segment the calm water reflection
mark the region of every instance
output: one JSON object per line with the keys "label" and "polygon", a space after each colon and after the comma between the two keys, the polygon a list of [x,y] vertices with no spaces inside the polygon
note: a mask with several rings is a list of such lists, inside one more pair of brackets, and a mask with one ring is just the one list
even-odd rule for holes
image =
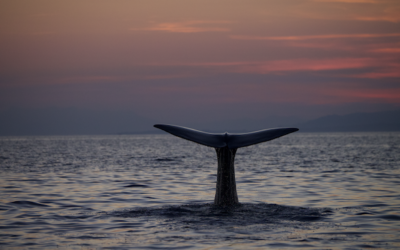
{"label": "calm water reflection", "polygon": [[242,205],[228,210],[211,206],[214,197],[217,165],[214,149],[194,144],[169,135],[34,137],[0,137],[0,248],[96,248],[103,247],[153,249],[178,248],[205,249],[294,248],[292,247],[338,249],[375,247],[389,249],[400,248],[400,133],[298,133],[269,142],[238,150],[236,158],[236,176],[238,195]]}

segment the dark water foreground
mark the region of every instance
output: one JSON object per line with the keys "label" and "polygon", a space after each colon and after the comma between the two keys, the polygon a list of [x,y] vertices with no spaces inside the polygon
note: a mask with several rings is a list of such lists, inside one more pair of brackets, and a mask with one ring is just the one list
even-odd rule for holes
{"label": "dark water foreground", "polygon": [[337,133],[303,134],[299,133],[270,142],[238,150],[236,158],[236,173],[238,194],[241,205],[230,208],[223,208],[212,205],[215,190],[216,172],[216,155],[213,149],[200,146],[166,135],[123,136],[29,137],[0,137],[0,249],[95,249],[99,248],[136,249],[309,249],[399,249],[400,243],[400,133]]}

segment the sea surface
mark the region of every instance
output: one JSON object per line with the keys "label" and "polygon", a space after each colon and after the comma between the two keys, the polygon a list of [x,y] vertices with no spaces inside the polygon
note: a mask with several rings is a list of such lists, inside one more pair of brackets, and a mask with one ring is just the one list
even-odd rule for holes
{"label": "sea surface", "polygon": [[301,133],[297,132],[269,142],[238,149],[235,161],[237,189],[240,205],[229,208],[213,206],[216,182],[217,163],[215,150],[167,134],[157,135],[60,136],[26,137],[0,137],[0,249],[360,249],[400,249],[400,133]]}

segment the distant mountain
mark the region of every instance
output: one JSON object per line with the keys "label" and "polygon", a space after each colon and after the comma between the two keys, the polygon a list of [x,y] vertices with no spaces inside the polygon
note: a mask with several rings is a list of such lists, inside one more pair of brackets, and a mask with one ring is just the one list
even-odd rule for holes
{"label": "distant mountain", "polygon": [[400,131],[400,110],[396,110],[394,111],[390,111],[367,113],[356,113],[345,115],[331,115],[322,117],[302,123],[297,125],[301,132],[338,132],[357,131],[361,132],[374,131]]}
{"label": "distant mountain", "polygon": [[[129,111],[95,111],[86,109],[70,108],[52,108],[30,109],[13,108],[0,113],[0,136],[25,135],[79,135],[112,134],[157,133],[164,133],[163,131],[153,128],[155,121],[138,115]],[[202,124],[198,123],[194,124],[189,121],[183,124],[174,124],[210,132],[225,132],[238,133],[254,131],[262,129],[278,127],[298,127],[301,132],[322,132],[369,131],[400,131],[400,110],[392,111],[368,113],[357,113],[345,115],[330,115],[307,121],[298,117],[271,116],[258,119],[242,119],[219,121],[205,121]]]}
{"label": "distant mountain", "polygon": [[103,134],[133,133],[157,132],[153,127],[154,121],[137,115],[129,111],[95,111],[86,109],[70,108],[50,108],[32,109],[12,108],[0,113],[0,135],[4,136],[7,135],[84,135]]}
{"label": "distant mountain", "polygon": [[203,124],[199,124],[187,125],[189,126],[203,131],[212,132],[220,132],[241,133],[255,131],[263,129],[281,127],[294,127],[295,125],[305,121],[305,119],[299,117],[285,116],[270,116],[257,119],[247,119],[243,118],[241,119],[229,120],[214,122],[208,122]]}

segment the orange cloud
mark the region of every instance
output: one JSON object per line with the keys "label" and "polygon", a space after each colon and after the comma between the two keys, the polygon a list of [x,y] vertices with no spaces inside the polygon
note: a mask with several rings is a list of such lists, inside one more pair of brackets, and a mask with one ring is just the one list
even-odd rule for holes
{"label": "orange cloud", "polygon": [[210,32],[226,32],[230,30],[227,28],[218,27],[214,27],[213,25],[220,24],[226,24],[231,22],[223,21],[186,21],[184,22],[169,22],[157,24],[151,27],[139,29],[131,29],[134,30],[141,30],[156,31],[160,31],[180,33],[189,33]]}
{"label": "orange cloud", "polygon": [[391,6],[382,11],[384,12],[383,13],[372,16],[356,16],[355,18],[356,20],[367,21],[380,21],[395,22],[400,22],[400,7],[398,6]]}
{"label": "orange cloud", "polygon": [[358,17],[354,18],[357,20],[364,21],[381,21],[396,22],[400,22],[400,17],[390,16],[382,16],[378,17]]}
{"label": "orange cloud", "polygon": [[137,78],[139,79],[150,80],[161,79],[165,79],[182,78],[191,77],[195,75],[188,73],[182,73],[180,74],[174,74],[156,75],[149,75]]}
{"label": "orange cloud", "polygon": [[[363,78],[371,78],[375,79],[380,78],[395,78],[400,77],[400,64],[391,62],[390,60],[379,60],[372,58],[337,58],[335,59],[306,59],[284,60],[280,60],[268,62],[249,63],[237,66],[235,71],[242,73],[256,73],[261,74],[276,73],[280,73],[292,71],[323,71],[347,69],[354,69],[371,68],[369,73],[353,75],[346,75],[350,77]],[[342,74],[337,76],[343,76]]]}
{"label": "orange cloud", "polygon": [[375,21],[382,22],[382,21],[395,23],[400,22],[400,10],[399,1],[395,0],[312,0],[304,3],[306,4],[296,12],[307,18],[339,20]]}
{"label": "orange cloud", "polygon": [[232,39],[247,40],[268,40],[289,41],[307,40],[314,39],[328,39],[349,38],[369,38],[390,37],[400,37],[400,33],[391,33],[387,34],[337,34],[321,35],[317,35],[295,36],[242,36],[238,35],[230,36]]}
{"label": "orange cloud", "polygon": [[396,67],[398,68],[394,68],[383,70],[384,71],[371,72],[363,74],[356,75],[353,77],[362,78],[370,78],[374,79],[383,78],[400,78],[400,67]]}
{"label": "orange cloud", "polygon": [[368,58],[339,58],[335,59],[304,59],[284,60],[280,60],[265,62],[246,62],[238,63],[240,62],[230,63],[210,63],[206,66],[228,66],[233,67],[234,71],[242,73],[251,73],[266,74],[275,72],[300,71],[317,71],[330,70],[347,69],[362,68],[369,67],[375,64],[372,59]]}
{"label": "orange cloud", "polygon": [[[207,68],[213,71],[222,72],[244,73],[261,74],[282,74],[286,72],[305,71],[323,71],[347,69],[354,69],[371,68],[371,72],[367,74],[352,75],[347,75],[348,77],[367,78],[373,78],[396,77],[400,74],[400,66],[390,60],[377,60],[376,58],[344,58],[322,59],[298,59],[286,60],[264,61],[246,61],[224,62],[212,62],[190,63],[176,63],[160,64],[158,63],[148,64],[148,66],[166,66],[171,67],[178,66]],[[205,71],[198,71],[203,75]]]}
{"label": "orange cloud", "polygon": [[372,52],[387,53],[400,53],[400,48],[378,48],[380,49],[376,49],[372,50]]}
{"label": "orange cloud", "polygon": [[374,0],[314,0],[314,2],[331,2],[348,3],[371,3],[376,4],[381,2],[382,1]]}

